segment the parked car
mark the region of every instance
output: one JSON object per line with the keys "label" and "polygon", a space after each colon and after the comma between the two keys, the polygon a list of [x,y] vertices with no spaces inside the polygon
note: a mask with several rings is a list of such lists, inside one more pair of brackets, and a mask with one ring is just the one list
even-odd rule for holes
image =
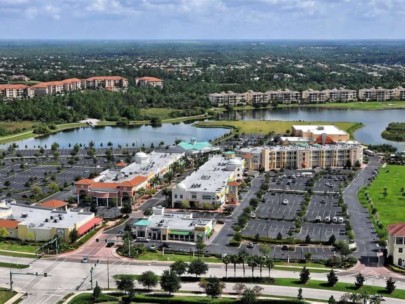
{"label": "parked car", "polygon": [[338,220],[339,223],[344,223],[344,218],[343,217],[339,217]]}
{"label": "parked car", "polygon": [[153,244],[148,248],[152,251],[155,251],[157,248],[158,247],[154,244]]}
{"label": "parked car", "polygon": [[284,205],[288,205],[289,202],[288,199],[283,199],[282,204]]}
{"label": "parked car", "polygon": [[326,216],[325,218],[325,222],[329,223],[331,220],[330,216]]}
{"label": "parked car", "polygon": [[251,242],[249,242],[247,246],[247,248],[254,248],[254,244]]}
{"label": "parked car", "polygon": [[317,222],[321,222],[321,216],[316,216],[315,222],[316,221]]}
{"label": "parked car", "polygon": [[338,219],[335,215],[332,219],[333,222],[336,223],[338,222]]}
{"label": "parked car", "polygon": [[135,241],[136,242],[148,242],[151,240],[149,238],[141,237],[137,237]]}
{"label": "parked car", "polygon": [[250,218],[255,219],[256,218],[256,214],[253,212],[250,213]]}
{"label": "parked car", "polygon": [[89,259],[88,256],[83,256],[82,261],[81,259],[81,263],[88,263]]}

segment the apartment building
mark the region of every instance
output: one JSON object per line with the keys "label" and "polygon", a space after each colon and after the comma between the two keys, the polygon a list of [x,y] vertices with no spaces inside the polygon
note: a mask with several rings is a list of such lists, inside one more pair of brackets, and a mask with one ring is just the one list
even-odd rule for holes
{"label": "apartment building", "polygon": [[308,145],[270,146],[266,147],[250,147],[239,149],[236,153],[245,159],[245,166],[249,171],[261,169],[265,171],[284,169],[295,169],[322,168],[345,167],[349,161],[353,165],[357,162],[362,163],[363,157],[363,146],[356,142],[349,142],[341,144],[330,144],[322,145],[318,144]]}
{"label": "apartment building", "polygon": [[400,223],[396,224],[392,224],[387,226],[388,234],[387,255],[393,259],[393,264],[403,268],[405,268],[405,223]]}
{"label": "apartment building", "polygon": [[66,92],[70,92],[77,91],[82,89],[82,83],[81,79],[75,78],[69,78],[71,79],[66,79],[62,81],[61,82],[63,86],[63,91]]}
{"label": "apartment building", "polygon": [[385,101],[392,100],[396,99],[396,90],[394,89],[386,89],[379,87],[380,88],[360,89],[359,92],[359,100],[366,101]]}
{"label": "apartment building", "polygon": [[55,81],[51,82],[45,82],[39,83],[30,87],[34,92],[35,97],[36,96],[40,96],[53,95],[62,94],[64,91],[64,85],[62,81]]}
{"label": "apartment building", "polygon": [[237,93],[231,91],[225,92],[209,94],[209,100],[214,104],[218,106],[231,106],[244,105],[248,104],[248,98],[247,93]]}
{"label": "apartment building", "polygon": [[334,88],[335,89],[319,90],[314,90],[310,89],[302,92],[302,101],[312,103],[335,102],[349,102],[357,100],[357,92],[354,90],[350,90],[342,88],[338,89]]}
{"label": "apartment building", "polygon": [[166,213],[164,207],[153,207],[153,214],[147,218],[139,220],[132,225],[131,229],[134,236],[138,238],[144,238],[153,240],[166,241],[170,240],[188,242],[196,242],[199,238],[205,243],[213,233],[213,229],[215,224],[215,220],[203,218],[194,218],[192,213],[182,213],[174,212]]}
{"label": "apartment building", "polygon": [[105,206],[109,207],[113,204],[120,206],[125,202],[132,202],[136,195],[137,190],[148,187],[148,182],[155,176],[161,176],[165,174],[173,163],[179,161],[184,155],[184,153],[175,153],[153,152],[146,154],[142,151],[135,154],[135,162],[128,165],[121,163],[114,168],[103,171],[100,175],[93,179],[83,179],[75,182],[77,199],[79,201],[80,196],[86,195],[91,197],[97,206]]}
{"label": "apartment building", "polygon": [[136,86],[145,87],[153,87],[162,89],[164,81],[161,79],[154,77],[137,77],[136,79],[135,77],[135,82]]}
{"label": "apartment building", "polygon": [[299,103],[301,99],[301,93],[298,91],[293,91],[286,89],[287,90],[268,91],[264,93],[264,100],[268,103],[281,103],[285,104],[294,103]]}
{"label": "apartment building", "polygon": [[228,202],[232,203],[236,202],[238,198],[237,193],[238,182],[242,179],[244,166],[243,159],[234,157],[234,153],[228,153],[223,156],[217,155],[212,157],[196,171],[172,188],[172,207],[180,207],[183,202],[187,202],[192,208],[203,208],[207,205],[213,208],[217,208]]}
{"label": "apartment building", "polygon": [[405,100],[405,88],[401,87],[398,87],[394,89],[395,91],[395,98],[398,100]]}
{"label": "apartment building", "polygon": [[83,88],[96,89],[104,89],[112,91],[125,90],[128,86],[128,82],[127,78],[122,77],[118,76],[94,76],[96,77],[92,77],[82,80],[82,84]]}
{"label": "apartment building", "polygon": [[34,91],[32,88],[25,85],[19,84],[2,84],[4,85],[0,85],[0,98],[7,99],[13,99],[30,98],[34,96]]}

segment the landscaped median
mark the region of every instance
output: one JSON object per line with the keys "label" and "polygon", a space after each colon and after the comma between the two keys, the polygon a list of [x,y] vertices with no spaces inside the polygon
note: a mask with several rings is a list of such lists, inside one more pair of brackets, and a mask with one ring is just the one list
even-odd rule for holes
{"label": "landscaped median", "polygon": [[6,303],[9,300],[14,297],[17,293],[13,291],[7,290],[9,289],[0,288],[0,304]]}

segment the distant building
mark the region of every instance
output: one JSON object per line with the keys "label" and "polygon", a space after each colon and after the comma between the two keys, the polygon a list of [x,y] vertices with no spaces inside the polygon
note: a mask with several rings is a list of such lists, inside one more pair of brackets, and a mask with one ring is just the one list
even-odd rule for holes
{"label": "distant building", "polygon": [[24,75],[13,75],[9,78],[13,81],[23,81],[25,82],[30,81],[30,78]]}
{"label": "distant building", "polygon": [[142,188],[147,188],[149,180],[156,176],[161,176],[165,174],[173,163],[180,160],[184,153],[152,152],[148,155],[143,152],[138,152],[135,156],[135,162],[124,167],[116,166],[116,168],[103,171],[100,175],[93,179],[83,179],[76,182],[76,192],[78,201],[81,195],[87,195],[93,198],[97,205],[108,206],[114,202],[117,206],[122,206],[124,202],[132,202],[136,195],[136,191]]}
{"label": "distant building", "polygon": [[197,142],[196,138],[191,138],[190,141],[182,141],[176,145],[171,147],[170,147],[169,151],[178,152],[182,152],[188,154],[206,153],[221,150],[217,147],[213,147],[209,142]]}
{"label": "distant building", "polygon": [[31,87],[21,84],[0,84],[0,98],[7,99],[13,99],[30,98],[34,96],[34,92]]}
{"label": "distant building", "polygon": [[346,132],[338,128],[333,125],[293,125],[292,128],[292,133],[291,131],[292,136],[300,137],[308,139],[312,139],[316,143],[323,144],[328,143],[345,142],[350,140],[350,135]]}
{"label": "distant building", "polygon": [[0,228],[6,228],[9,234],[8,237],[22,240],[43,241],[48,241],[57,236],[61,238],[66,242],[69,242],[69,234],[75,228],[80,236],[84,234],[98,226],[102,223],[102,219],[94,217],[94,213],[88,212],[69,210],[62,211],[38,206],[21,205],[12,200],[2,200],[0,203]]}
{"label": "distant building", "polygon": [[396,93],[395,89],[386,89],[379,87],[380,88],[360,89],[359,92],[359,100],[366,101],[385,101],[392,100],[396,99]]}
{"label": "distant building", "polygon": [[111,91],[123,90],[127,89],[128,85],[128,79],[120,76],[94,76],[96,77],[92,77],[82,80],[82,84],[83,88],[92,89],[105,89]]}
{"label": "distant building", "polygon": [[136,86],[144,87],[148,87],[163,88],[164,81],[161,79],[154,77],[137,77],[136,79],[135,77],[135,82]]}
{"label": "distant building", "polygon": [[30,87],[34,92],[35,96],[39,96],[54,95],[62,94],[64,91],[64,86],[63,82],[59,81],[54,81],[52,82],[42,82],[37,84]]}
{"label": "distant building", "polygon": [[47,208],[49,209],[63,211],[67,211],[67,207],[68,203],[60,200],[49,200],[38,204],[38,206],[42,207],[43,208]]}
{"label": "distant building", "polygon": [[196,171],[172,188],[172,207],[177,207],[181,206],[182,202],[187,202],[193,208],[205,208],[204,203],[213,208],[217,208],[226,203],[235,203],[238,201],[237,190],[237,184],[228,184],[232,181],[238,182],[242,180],[243,176],[244,163],[241,158],[234,157],[234,153],[229,153],[224,156],[216,155],[212,157]]}
{"label": "distant building", "polygon": [[393,261],[393,264],[403,268],[405,268],[405,223],[400,223],[396,224],[392,224],[387,226],[388,234],[388,238],[387,255],[392,257]]}
{"label": "distant building", "polygon": [[165,213],[165,208],[161,207],[153,207],[153,215],[145,219],[141,219],[132,224],[132,232],[135,237],[140,238],[145,238],[153,240],[166,241],[174,240],[172,241],[195,242],[200,239],[205,243],[213,233],[215,223],[213,219],[193,218],[193,213],[177,213],[175,212]]}
{"label": "distant building", "polygon": [[357,100],[357,94],[355,90],[350,90],[342,88],[338,89],[334,89],[330,90],[314,90],[310,89],[302,91],[302,101],[312,103],[335,102],[349,102]]}

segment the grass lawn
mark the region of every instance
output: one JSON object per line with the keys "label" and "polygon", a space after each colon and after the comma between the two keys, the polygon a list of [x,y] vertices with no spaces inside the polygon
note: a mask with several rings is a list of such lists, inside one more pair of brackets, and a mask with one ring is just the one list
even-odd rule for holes
{"label": "grass lawn", "polygon": [[0,128],[2,128],[6,130],[7,131],[12,132],[16,130],[17,129],[22,129],[24,128],[28,130],[32,128],[35,123],[31,121],[0,121]]}
{"label": "grass lawn", "polygon": [[152,117],[158,117],[162,119],[162,120],[165,119],[171,118],[170,114],[174,112],[178,112],[179,111],[175,109],[163,108],[150,108],[146,109],[141,109],[139,114]]}
{"label": "grass lawn", "polygon": [[[160,252],[146,252],[148,253],[143,254],[136,259],[141,260],[147,260],[168,261],[172,261],[172,262],[180,260],[185,262],[189,262],[193,259],[197,259],[196,255],[194,258],[192,256],[188,255],[173,254],[165,253],[164,255]],[[201,260],[208,263],[222,263],[221,259],[214,257],[202,257]]]}
{"label": "grass lawn", "polygon": [[[69,304],[79,304],[94,303],[92,298],[92,294],[88,293],[83,293],[85,294],[80,294],[75,297],[70,301],[69,300]],[[111,295],[106,294],[102,294],[97,300],[98,303],[104,302],[111,303],[118,303],[119,298],[116,297]]]}
{"label": "grass lawn", "polygon": [[36,245],[28,244],[21,244],[13,242],[2,242],[4,241],[0,242],[0,251],[2,250],[7,251],[5,250],[14,251],[25,253],[35,253],[35,251],[38,247]]}
{"label": "grass lawn", "polygon": [[30,267],[29,266],[29,265],[22,264],[8,263],[4,262],[0,262],[0,267],[5,268],[23,269]]}
{"label": "grass lawn", "polygon": [[376,102],[372,101],[374,102],[362,102],[340,103],[335,103],[315,104],[305,105],[301,107],[311,107],[324,108],[349,109],[366,110],[370,110],[393,109],[398,109],[405,108],[405,101],[392,101],[380,102]]}
{"label": "grass lawn", "polygon": [[[196,123],[195,126],[200,127],[225,127],[237,129],[240,133],[251,134],[268,134],[272,131],[276,133],[286,133],[287,130],[291,130],[292,125],[314,125],[325,124],[327,122],[313,121],[205,121]],[[351,134],[358,128],[362,127],[362,123],[344,122],[337,122],[335,123],[327,123],[328,124],[332,124],[341,129],[346,131]]]}
{"label": "grass lawn", "polygon": [[[375,179],[370,185],[367,190],[363,189],[359,192],[359,201],[370,209],[372,208],[367,202],[365,195],[365,191],[368,191],[370,197],[375,208],[377,209],[380,221],[385,227],[389,224],[401,222],[405,222],[405,197],[401,191],[401,188],[405,188],[405,166],[390,165],[380,169],[378,174]],[[384,195],[384,186],[387,190],[387,196]]]}
{"label": "grass lawn", "polygon": [[36,258],[36,255],[27,253],[12,252],[0,250],[0,255],[5,256],[17,257],[30,258]]}
{"label": "grass lawn", "polygon": [[15,295],[16,295],[16,292],[7,290],[8,289],[0,288],[0,304],[1,304],[5,303]]}

